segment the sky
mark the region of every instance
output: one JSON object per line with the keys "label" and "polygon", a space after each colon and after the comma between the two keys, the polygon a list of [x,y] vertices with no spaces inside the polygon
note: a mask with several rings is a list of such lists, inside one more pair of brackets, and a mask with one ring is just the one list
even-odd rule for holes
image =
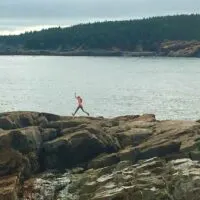
{"label": "sky", "polygon": [[81,23],[100,21],[111,20],[137,19],[147,17],[168,15],[183,14],[200,13],[200,0],[0,0],[0,34],[6,35],[11,34],[18,34],[26,31],[39,30],[50,27],[65,27]]}

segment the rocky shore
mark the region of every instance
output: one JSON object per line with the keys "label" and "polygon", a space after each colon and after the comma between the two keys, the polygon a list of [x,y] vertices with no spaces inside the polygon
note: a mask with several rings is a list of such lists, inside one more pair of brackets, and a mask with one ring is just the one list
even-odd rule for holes
{"label": "rocky shore", "polygon": [[170,57],[200,57],[200,42],[198,41],[167,41],[162,43],[160,48],[163,53],[163,55],[166,55]]}
{"label": "rocky shore", "polygon": [[153,114],[126,116],[122,116],[110,119],[101,117],[97,118],[89,117],[68,117],[45,113],[27,112],[0,113],[0,200],[7,200],[122,200],[199,200],[200,194],[200,121],[187,121],[169,120],[161,121],[157,120]]}
{"label": "rocky shore", "polygon": [[167,57],[195,57],[199,58],[200,56],[200,42],[198,41],[165,41],[157,45],[159,47],[153,51],[143,51],[145,50],[141,49],[138,51],[129,51],[117,49],[113,50],[113,49],[109,50],[103,49],[82,49],[60,50],[31,50],[19,49],[15,47],[0,48],[0,55],[17,55],[38,56],[97,56],[102,57],[100,56],[107,57],[158,57],[162,56]]}
{"label": "rocky shore", "polygon": [[138,52],[125,51],[115,50],[107,50],[103,49],[97,50],[78,50],[62,51],[44,50],[21,50],[15,49],[17,50],[1,51],[0,49],[0,55],[18,55],[37,56],[86,56],[105,57],[139,57],[144,56],[146,57],[155,56],[157,55],[156,52],[148,52],[144,51]]}

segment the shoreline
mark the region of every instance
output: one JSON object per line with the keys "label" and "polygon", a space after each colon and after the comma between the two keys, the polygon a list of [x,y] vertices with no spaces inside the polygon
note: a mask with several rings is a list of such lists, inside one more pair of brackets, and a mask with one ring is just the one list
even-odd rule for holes
{"label": "shoreline", "polygon": [[150,52],[146,51],[142,52],[120,51],[116,51],[100,50],[91,50],[71,51],[59,51],[39,50],[33,51],[35,50],[31,51],[14,51],[8,52],[10,51],[4,51],[0,52],[0,56],[69,56],[80,57],[84,56],[99,57],[169,57],[174,58],[172,57],[193,58],[200,58],[200,55],[175,55],[177,56],[170,55],[164,52],[158,52],[160,53],[154,52]]}
{"label": "shoreline", "polygon": [[0,52],[0,56],[7,55],[27,55],[33,56],[31,55],[36,55],[41,56],[39,55],[46,56],[98,56],[119,57],[131,57],[146,56],[150,57],[151,56],[157,56],[156,52],[137,52],[119,51],[100,50],[90,50],[72,51],[59,51],[41,50],[34,50],[30,51],[14,51],[8,52],[10,51],[4,51]]}

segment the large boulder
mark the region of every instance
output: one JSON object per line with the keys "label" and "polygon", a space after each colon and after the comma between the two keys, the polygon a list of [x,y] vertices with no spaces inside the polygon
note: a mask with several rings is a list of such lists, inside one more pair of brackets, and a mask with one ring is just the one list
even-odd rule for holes
{"label": "large boulder", "polygon": [[69,134],[63,136],[52,141],[46,142],[44,143],[43,147],[42,160],[44,160],[44,164],[45,168],[61,168],[72,167],[88,161],[94,158],[100,154],[105,152],[110,153],[115,152],[119,149],[119,145],[116,139],[111,136],[105,134],[94,129],[90,129],[88,130],[84,130]]}
{"label": "large boulder", "polygon": [[36,120],[38,116],[38,113],[24,112],[13,112],[9,113],[4,113],[0,118],[0,128],[7,130],[18,128],[21,128],[36,125]]}
{"label": "large boulder", "polygon": [[180,148],[181,144],[179,141],[173,141],[171,142],[166,142],[158,144],[154,146],[150,146],[140,145],[136,147],[132,147],[130,146],[118,152],[118,156],[120,159],[120,161],[128,160],[134,163],[139,162],[137,161],[142,160],[149,159],[155,157],[165,157],[169,156],[176,155],[180,152]]}
{"label": "large boulder", "polygon": [[136,146],[147,140],[149,140],[147,139],[153,135],[152,130],[148,129],[134,128],[131,129],[127,131],[114,133],[113,135],[116,137],[123,148],[127,146]]}
{"label": "large boulder", "polygon": [[181,152],[190,151],[196,148],[197,139],[200,137],[200,123],[192,121],[182,121],[174,120],[176,121],[169,120],[165,120],[167,121],[162,121],[158,122],[154,128],[154,137],[150,138],[146,144],[147,146],[151,145],[151,146],[159,143],[163,141],[164,140],[168,141],[168,142],[176,140],[181,142]]}
{"label": "large boulder", "polygon": [[16,124],[8,117],[7,116],[3,117],[5,116],[1,117],[0,118],[0,128],[6,130],[7,130],[11,129],[16,128]]}
{"label": "large boulder", "polygon": [[61,119],[61,117],[60,116],[48,113],[29,112],[10,112],[6,113],[2,113],[0,116],[0,128],[7,130],[19,128],[22,128],[30,126],[39,126],[46,127],[49,121],[50,122],[57,121]]}
{"label": "large boulder", "polygon": [[143,160],[155,157],[163,157],[165,156],[174,154],[179,153],[181,144],[181,142],[177,141],[171,141],[173,142],[168,142],[156,145],[157,146],[147,147],[146,147],[142,145],[140,147],[140,152],[137,158],[137,160]]}
{"label": "large boulder", "polygon": [[0,135],[0,148],[12,148],[21,152],[25,154],[33,151],[37,151],[39,150],[42,143],[42,139],[40,131],[38,127],[26,127],[28,128],[17,129],[9,131],[5,131],[4,133]]}
{"label": "large boulder", "polygon": [[5,113],[1,114],[0,119],[0,128],[4,129],[5,130],[9,130],[18,128],[22,128],[30,126],[40,126],[40,125],[44,126],[44,125],[46,126],[48,122],[48,119],[59,119],[55,117],[57,116],[55,115],[45,114],[34,112],[7,112],[9,113]]}
{"label": "large boulder", "polygon": [[0,174],[5,175],[17,172],[24,174],[22,175],[27,177],[36,172],[40,169],[39,158],[40,148],[42,143],[42,139],[41,134],[38,127],[27,127],[27,128],[11,130],[12,131],[4,131],[0,136]]}

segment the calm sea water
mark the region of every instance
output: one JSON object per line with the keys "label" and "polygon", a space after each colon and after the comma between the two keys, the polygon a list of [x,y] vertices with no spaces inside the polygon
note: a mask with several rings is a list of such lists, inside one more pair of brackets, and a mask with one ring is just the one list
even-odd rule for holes
{"label": "calm sea water", "polygon": [[[109,117],[121,115],[133,114],[154,113],[158,119],[200,119],[200,59],[190,58],[126,58],[88,57],[74,57],[12,56],[0,56],[0,112],[24,110],[27,111],[34,111],[49,112],[62,115],[71,115],[77,105],[74,98],[74,92],[82,96],[84,100],[85,109],[93,116],[102,116]],[[84,115],[84,113],[79,112],[78,115]]]}

